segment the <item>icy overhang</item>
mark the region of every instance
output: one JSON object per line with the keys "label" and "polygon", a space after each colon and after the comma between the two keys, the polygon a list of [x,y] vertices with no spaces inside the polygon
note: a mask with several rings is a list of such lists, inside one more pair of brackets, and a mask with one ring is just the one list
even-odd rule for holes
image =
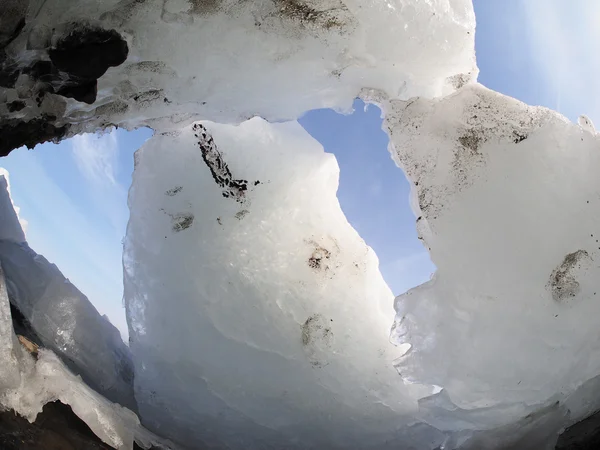
{"label": "icy overhang", "polygon": [[0,38],[0,104],[2,143],[0,150],[4,154],[17,147],[115,125],[130,128],[147,125],[157,130],[176,128],[197,118],[225,123],[238,122],[257,115],[270,120],[292,120],[307,110],[324,107],[347,110],[363,87],[382,89],[392,98],[431,97],[446,94],[476,77],[474,50],[474,15],[470,0],[437,0],[432,2],[356,0],[253,0],[146,0],[142,1],[8,0],[2,6],[0,21],[9,31]]}

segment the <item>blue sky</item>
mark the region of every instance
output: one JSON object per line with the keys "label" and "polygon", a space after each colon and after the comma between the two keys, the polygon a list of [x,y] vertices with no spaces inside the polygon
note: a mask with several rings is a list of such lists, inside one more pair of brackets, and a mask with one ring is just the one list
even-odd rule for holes
{"label": "blue sky", "polygon": [[302,126],[331,153],[335,155],[340,167],[338,198],[348,220],[368,244],[375,249],[380,261],[380,270],[394,294],[399,294],[429,279],[435,268],[423,246],[417,238],[415,219],[408,202],[410,187],[403,174],[391,159],[387,146],[389,141],[382,129],[381,111],[373,105],[366,107],[362,101],[355,100],[353,115],[341,115],[329,109],[311,111],[299,120]]}
{"label": "blue sky", "polygon": [[[121,244],[128,219],[127,194],[133,168],[133,153],[152,133],[147,128],[131,132],[119,130],[99,136],[80,136],[57,145],[44,143],[32,151],[20,148],[0,163],[10,172],[14,203],[21,208],[20,216],[28,222],[27,237],[31,246],[58,266],[67,277],[87,295],[101,313],[107,315],[126,338],[127,330],[122,302]],[[558,110],[573,120],[583,112],[599,123],[600,112],[594,100],[600,92],[598,47],[600,43],[600,2],[590,0],[474,0],[477,20],[476,46],[481,82],[488,87],[535,105],[542,105]],[[336,155],[341,170],[338,197],[348,219],[379,256],[382,274],[396,295],[430,278],[434,268],[416,235],[413,215],[408,205],[409,186],[402,173],[392,161],[387,150],[388,139],[381,129],[380,111],[372,106],[366,109],[357,100],[354,114],[345,117],[327,109],[309,112],[300,121],[307,131],[323,144],[325,150]]]}
{"label": "blue sky", "polygon": [[133,169],[133,154],[152,133],[150,129],[140,129],[133,133],[120,130],[100,136],[90,135],[79,136],[56,145],[48,144],[39,145],[32,151],[23,148],[13,152],[0,163],[9,171],[13,201],[20,209],[20,216],[27,221],[26,237],[31,247],[57,266],[78,288],[88,296],[101,314],[106,314],[114,325],[126,336],[127,328],[122,301],[122,284],[121,243],[124,236],[129,214],[127,206],[127,192]]}
{"label": "blue sky", "polygon": [[473,0],[477,19],[476,48],[478,65],[480,69],[479,81],[486,86],[530,104],[549,107],[575,121],[580,114],[587,114],[597,125],[600,121],[600,106],[595,99],[600,97],[600,57],[600,2],[595,0]]}

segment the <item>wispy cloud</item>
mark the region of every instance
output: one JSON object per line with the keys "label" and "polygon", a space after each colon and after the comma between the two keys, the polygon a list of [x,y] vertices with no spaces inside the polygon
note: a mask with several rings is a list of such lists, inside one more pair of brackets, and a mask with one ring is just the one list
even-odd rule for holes
{"label": "wispy cloud", "polygon": [[85,187],[90,194],[95,208],[99,209],[107,220],[112,224],[114,238],[118,243],[123,238],[128,217],[128,211],[126,205],[127,187],[118,182],[119,160],[119,142],[116,129],[113,129],[109,132],[94,134],[84,134],[73,137],[71,145],[73,159],[81,174],[87,182]]}
{"label": "wispy cloud", "polygon": [[84,134],[75,136],[72,140],[72,150],[74,159],[81,173],[91,182],[102,184],[108,183],[113,185],[117,185],[116,176],[116,172],[118,165],[118,154],[119,148],[116,130],[112,129],[110,132],[96,135],[92,134]]}
{"label": "wispy cloud", "polygon": [[[126,339],[128,331],[123,308],[121,304],[122,292],[122,274],[120,241],[109,235],[98,221],[87,213],[92,209],[76,203],[74,199],[58,185],[55,179],[66,175],[45,169],[42,159],[43,152],[39,148],[34,151],[23,149],[15,150],[5,162],[12,175],[14,202],[19,205],[29,221],[27,240],[32,248],[58,266],[62,273],[82,291],[96,307],[101,314],[106,314]],[[43,144],[51,147],[52,154],[59,155],[60,149],[52,144]],[[85,185],[77,188],[85,190]],[[67,146],[67,142],[58,145]]]}

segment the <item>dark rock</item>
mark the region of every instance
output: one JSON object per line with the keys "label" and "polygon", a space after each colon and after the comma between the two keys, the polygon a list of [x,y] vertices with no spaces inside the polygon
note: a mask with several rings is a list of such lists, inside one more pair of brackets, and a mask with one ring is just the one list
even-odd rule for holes
{"label": "dark rock", "polygon": [[[222,154],[218,149],[212,137],[204,126],[200,124],[194,124],[193,127],[203,159],[209,169],[216,184],[222,188],[222,196],[225,198],[231,198],[242,204],[245,201],[246,191],[248,191],[248,180],[235,178],[224,159]],[[258,185],[255,181],[254,186]]]}
{"label": "dark rock", "polygon": [[54,80],[58,74],[58,70],[54,66],[51,61],[38,60],[22,72],[25,73],[37,80],[49,82]]}
{"label": "dark rock", "polygon": [[[52,83],[56,86],[56,94],[89,104],[94,104],[97,94],[97,80],[111,67],[120,65],[126,60],[128,53],[128,45],[121,35],[114,30],[107,30],[96,27],[77,25],[74,29],[60,40],[55,48],[49,49],[48,54],[50,61],[37,61],[29,68],[24,70],[36,79],[43,82]],[[47,85],[46,90],[54,93],[54,89]]]}
{"label": "dark rock", "polygon": [[600,449],[600,411],[573,425],[565,430],[559,437],[555,450],[593,450]]}
{"label": "dark rock", "polygon": [[126,42],[116,30],[106,30],[101,28],[84,26],[76,29],[60,40],[55,49],[50,49],[49,54],[51,61],[59,70],[84,79],[97,79],[103,75],[109,67],[118,66],[126,60],[128,53],[128,47]]}
{"label": "dark rock", "polygon": [[17,307],[10,303],[10,309],[12,318],[13,326],[14,331],[16,335],[24,336],[25,338],[39,346],[41,346],[41,340],[37,334],[34,330],[30,323],[20,311]]}
{"label": "dark rock", "polygon": [[13,88],[15,84],[20,73],[18,66],[12,59],[7,56],[3,50],[0,50],[0,87],[9,88]]}
{"label": "dark rock", "polygon": [[97,80],[85,81],[84,79],[80,84],[76,83],[71,84],[71,83],[65,85],[58,89],[57,94],[66,97],[89,104],[93,104],[95,102],[97,95]]}
{"label": "dark rock", "polygon": [[[0,31],[0,87],[14,88],[19,75],[25,74],[37,83],[29,96],[40,106],[47,93],[55,94],[89,104],[93,104],[97,96],[97,81],[110,67],[120,65],[126,60],[128,53],[128,44],[118,32],[81,24],[72,24],[69,32],[59,40],[56,46],[48,51],[48,55],[41,55],[40,59],[24,66],[11,59],[3,49],[2,43],[8,39]],[[39,143],[51,140],[59,140],[66,135],[66,127],[56,127],[48,117],[39,117],[18,124],[9,120],[0,124],[1,139],[0,144],[0,156],[6,155],[13,149],[25,145],[31,148]],[[13,5],[11,0],[6,7],[0,8],[0,23],[4,23],[4,16],[8,15],[13,16],[22,9],[21,3]],[[11,113],[28,107],[26,102],[12,102],[6,106]],[[14,32],[19,33],[21,29],[17,27]]]}
{"label": "dark rock", "polygon": [[26,122],[16,119],[8,119],[0,122],[0,156],[6,156],[14,149],[24,146],[32,148],[39,143],[50,141],[58,142],[65,136],[68,130],[68,125],[56,126],[53,122],[57,119],[53,116],[47,115],[43,115]]}
{"label": "dark rock", "polygon": [[7,106],[9,112],[17,112],[25,108],[26,104],[24,101],[18,100],[8,103]]}
{"label": "dark rock", "polygon": [[46,404],[34,423],[30,423],[24,418],[11,411],[0,411],[0,447],[4,450],[113,450],[110,446],[102,442],[80,418],[72,411],[71,407],[60,402],[56,401]]}
{"label": "dark rock", "polygon": [[11,43],[20,33],[26,23],[25,18],[29,4],[29,0],[3,0],[0,9],[0,49],[2,49]]}

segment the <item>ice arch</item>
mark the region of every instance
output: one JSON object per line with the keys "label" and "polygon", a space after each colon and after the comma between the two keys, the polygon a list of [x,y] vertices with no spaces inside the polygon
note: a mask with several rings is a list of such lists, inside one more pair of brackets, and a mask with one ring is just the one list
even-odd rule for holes
{"label": "ice arch", "polygon": [[[136,398],[145,424],[188,445],[272,447],[286,446],[381,447],[415,443],[418,448],[495,447],[521,439],[531,447],[551,446],[562,426],[594,410],[595,404],[581,398],[593,389],[597,368],[589,359],[599,345],[593,331],[596,247],[590,246],[597,192],[593,175],[597,137],[549,111],[528,107],[477,86],[473,47],[474,15],[469,0],[308,1],[288,0],[234,1],[11,1],[5,3],[2,20],[10,25],[0,34],[2,114],[0,151],[114,125],[126,127],[151,126],[157,134],[140,152],[130,199],[132,214],[124,263],[128,278],[127,296],[136,370]],[[271,125],[256,116],[272,121],[293,120],[309,108],[328,107],[345,110],[356,95],[382,106],[397,160],[414,183],[414,208],[420,213],[419,228],[439,269],[438,278],[397,301],[393,340],[413,346],[396,364],[404,380],[419,383],[403,386],[390,365],[398,353],[381,329],[392,314],[390,296],[376,270],[374,257],[341,217],[335,198],[335,167],[294,123]],[[548,193],[569,219],[554,216]],[[154,375],[163,374],[172,382],[159,387]],[[535,385],[535,374],[545,376],[542,387]],[[365,309],[367,296],[379,307]],[[445,388],[431,397],[435,385]],[[522,218],[518,227],[507,219]]]}

